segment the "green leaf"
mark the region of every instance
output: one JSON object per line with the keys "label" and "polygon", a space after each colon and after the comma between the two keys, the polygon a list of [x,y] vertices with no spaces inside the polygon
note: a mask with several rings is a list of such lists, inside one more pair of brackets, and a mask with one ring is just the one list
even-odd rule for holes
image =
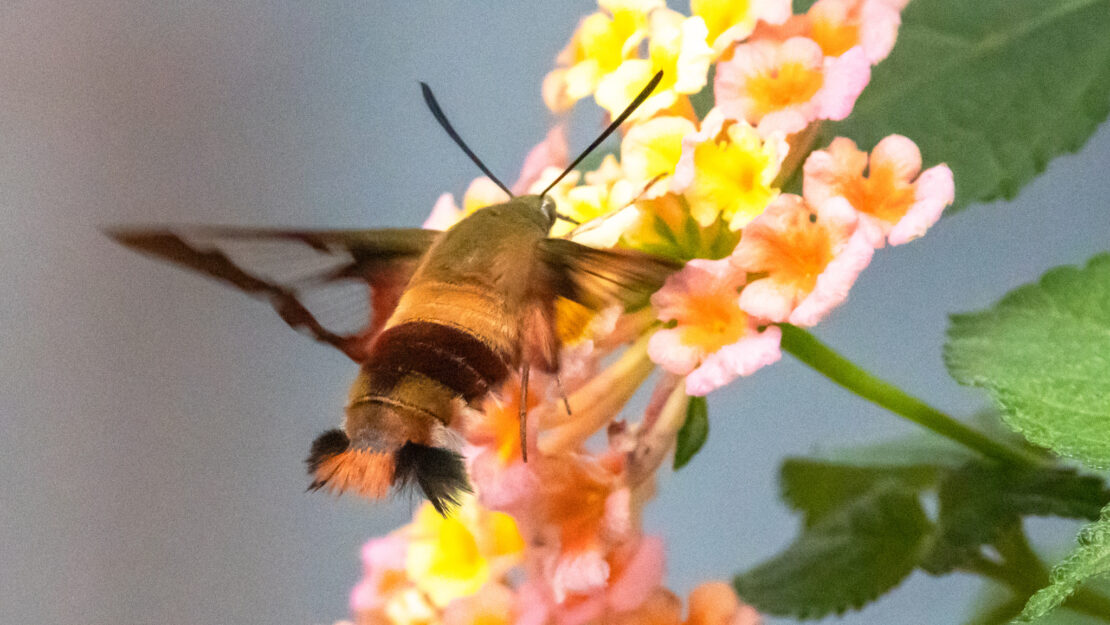
{"label": "green leaf", "polygon": [[707,402],[704,397],[689,397],[686,418],[677,434],[676,447],[674,459],[674,469],[679,469],[687,464],[701,448],[707,439],[709,428]]}
{"label": "green leaf", "polygon": [[1083,528],[1079,533],[1078,540],[1080,546],[1052,569],[1050,585],[1036,592],[1029,600],[1019,618],[1022,621],[1028,621],[1041,617],[1061,604],[1076,588],[1082,582],[1094,576],[1103,576],[1110,572],[1110,505],[1102,510],[1101,517],[1098,521]]}
{"label": "green leaf", "polygon": [[[965,625],[1008,625],[1019,615],[1028,598],[1025,594],[1015,595],[1011,589],[997,583],[988,582],[979,591],[971,617],[965,621]],[[1106,621],[1066,609],[1060,609],[1034,620],[1034,625],[1104,625]],[[1109,584],[1099,584],[1094,579],[1089,589],[1105,594]],[[1070,607],[1066,603],[1064,608]]]}
{"label": "green leaf", "polygon": [[854,466],[813,459],[791,458],[784,462],[780,470],[780,482],[783,499],[793,508],[803,512],[806,526],[813,526],[831,513],[851,504],[883,484],[888,483],[903,487],[908,491],[917,491],[935,484],[938,474],[937,468],[929,465],[889,466]]}
{"label": "green leaf", "polygon": [[804,531],[790,546],[777,556],[734,578],[734,586],[741,597],[762,612],[804,618],[816,618],[861,607],[892,588],[912,572],[930,533],[930,524],[914,494],[888,485],[860,498],[828,515]]}
{"label": "green leaf", "polygon": [[1003,421],[1031,441],[1100,469],[1110,467],[1110,255],[1099,255],[1084,268],[1064,267],[1049,271],[1039,282],[1013,290],[989,311],[952,317],[944,358],[950,373],[960,383],[985,388],[1001,410]]}
{"label": "green leaf", "polygon": [[848,136],[868,150],[888,134],[899,133],[912,139],[920,146],[926,166],[946,161],[955,174],[956,200],[952,212],[971,202],[1013,196],[1056,156],[1079,149],[1110,110],[1110,0],[914,0],[905,8],[896,46],[891,55],[874,68],[872,79],[848,119],[822,127],[823,146],[834,136]]}
{"label": "green leaf", "polygon": [[706,85],[698,92],[689,97],[690,103],[694,111],[695,116],[699,119],[704,119],[706,115],[713,107],[715,103],[714,90],[715,66],[711,66],[708,73]]}
{"label": "green leaf", "polygon": [[1047,468],[1043,469],[1010,467],[975,463],[947,475],[940,485],[938,493],[939,505],[938,531],[933,548],[920,566],[932,574],[943,574],[959,567],[979,553],[982,546],[996,543],[1006,530],[1019,527],[1023,516],[1054,516],[1095,520],[1110,497],[1100,478],[1075,474],[1071,469]]}

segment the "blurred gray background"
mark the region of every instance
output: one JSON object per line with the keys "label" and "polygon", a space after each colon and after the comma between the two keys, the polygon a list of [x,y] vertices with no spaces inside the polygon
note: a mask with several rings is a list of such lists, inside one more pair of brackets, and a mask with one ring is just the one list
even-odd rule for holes
{"label": "blurred gray background", "polygon": [[[441,191],[460,193],[477,173],[423,110],[416,81],[433,84],[452,119],[494,171],[511,180],[528,148],[542,138],[551,121],[539,98],[541,80],[591,2],[376,2],[372,0],[196,0],[154,3],[135,0],[4,0],[0,5],[0,536],[0,623],[323,624],[347,615],[347,594],[359,576],[359,546],[409,519],[411,501],[378,504],[306,494],[302,460],[314,435],[338,422],[353,367],[345,358],[288,330],[268,307],[203,279],[129,253],[98,234],[98,226],[120,223],[196,223],[361,227],[418,226]],[[940,356],[947,313],[978,309],[1057,264],[1079,263],[1110,246],[1109,128],[1103,126],[1081,153],[1059,159],[1014,202],[980,206],[943,221],[923,241],[878,253],[846,304],[817,334],[862,364],[954,414],[971,414],[985,401],[947,378]],[[837,388],[789,358],[710,397],[712,434],[703,453],[682,473],[666,477],[646,523],[669,541],[669,585],[683,593],[706,578],[724,578],[773,554],[791,539],[797,525],[776,496],[776,469],[783,456],[908,433],[914,428]],[[842,618],[845,624],[959,623],[976,589],[970,578],[914,576],[881,602]],[[583,146],[599,117],[587,111],[573,144]],[[1073,535],[1067,525],[1056,534],[1064,545]]]}

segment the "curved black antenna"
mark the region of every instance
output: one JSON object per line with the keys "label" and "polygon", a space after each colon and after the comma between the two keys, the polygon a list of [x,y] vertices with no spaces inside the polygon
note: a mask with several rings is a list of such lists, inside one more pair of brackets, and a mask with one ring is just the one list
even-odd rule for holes
{"label": "curved black antenna", "polygon": [[611,134],[648,98],[653,90],[657,87],[663,76],[663,72],[659,70],[644,88],[617,118],[546,188],[539,196],[542,197],[571,171],[587,156],[595,149]]}
{"label": "curved black antenna", "polygon": [[478,167],[488,177],[511,197],[515,197],[512,191],[498,179],[465,143],[447,119],[435,98],[429,86],[425,82],[420,82],[424,100],[436,120],[451,138]]}

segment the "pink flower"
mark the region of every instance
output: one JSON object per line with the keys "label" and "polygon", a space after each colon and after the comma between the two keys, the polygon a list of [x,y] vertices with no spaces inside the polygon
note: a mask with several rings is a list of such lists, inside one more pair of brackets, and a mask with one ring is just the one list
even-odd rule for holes
{"label": "pink flower", "polygon": [[512,621],[512,611],[515,598],[512,590],[502,584],[490,583],[485,586],[476,594],[456,600],[449,604],[444,611],[442,617],[442,625],[510,625]]}
{"label": "pink flower", "polygon": [[833,197],[844,197],[861,215],[861,227],[867,227],[874,247],[882,247],[884,238],[892,245],[900,245],[923,235],[939,218],[942,211],[954,200],[954,182],[951,170],[943,163],[921,173],[921,154],[914,142],[900,135],[891,135],[880,141],[870,155],[857,149],[855,142],[845,138],[836,138],[826,150],[815,151],[808,157],[804,167],[804,196],[811,205],[820,206]]}
{"label": "pink flower", "polygon": [[[406,556],[408,548],[408,541],[402,533],[396,532],[383,537],[374,539],[366,543],[362,550],[362,558],[364,577],[352,590],[349,601],[351,611],[359,623],[368,623],[387,622],[386,613],[401,595],[413,587],[406,573]],[[417,609],[429,610],[432,608],[428,607]]]}
{"label": "pink flower", "polygon": [[765,40],[737,46],[732,59],[718,64],[714,88],[717,106],[729,119],[744,120],[758,127],[760,133],[766,135],[777,130],[789,134],[803,130],[811,121],[824,119],[837,120],[845,118],[851,111],[856,99],[870,79],[870,66],[861,48],[854,48],[837,57],[825,57],[821,47],[809,38],[793,37],[782,42]]}
{"label": "pink flower", "polygon": [[749,273],[764,276],[748,284],[740,295],[739,306],[750,314],[773,321],[805,326],[813,326],[833,308],[843,302],[861,270],[868,265],[873,254],[873,247],[866,233],[857,229],[857,214],[845,200],[836,198],[817,207],[808,206],[800,196],[780,195],[763,214],[745,227],[741,241],[730,258],[734,266]]}
{"label": "pink flower", "polygon": [[456,204],[453,193],[446,192],[440,195],[434,205],[431,212],[422,225],[422,228],[434,230],[446,230],[462,218],[462,209]]}
{"label": "pink flower", "polygon": [[563,170],[569,162],[568,157],[568,147],[564,125],[560,124],[555,126],[549,131],[544,140],[535,146],[526,157],[517,180],[512,187],[513,193],[517,195],[526,194],[547,168],[552,167]]}
{"label": "pink flower", "polygon": [[810,21],[810,36],[819,43],[827,56],[839,56],[857,45],[861,47],[869,63],[876,64],[888,56],[894,45],[900,24],[900,8],[885,0],[818,0],[806,14]]}
{"label": "pink flower", "polygon": [[[605,561],[609,585],[595,586],[587,593],[569,593],[560,599],[552,591],[552,585],[541,577],[534,577],[518,591],[517,609],[520,616],[518,623],[529,624],[556,623],[560,625],[582,625],[603,617],[606,619],[636,610],[644,604],[660,589],[665,563],[663,543],[658,537],[644,537],[627,545],[611,555]],[[592,567],[584,567],[586,573]]]}
{"label": "pink flower", "polygon": [[651,338],[648,348],[650,358],[669,372],[687,376],[686,389],[690,395],[704,395],[740,376],[745,376],[781,358],[779,346],[781,331],[776,327],[769,327],[760,332],[757,321],[738,306],[738,292],[746,277],[726,259],[717,261],[695,259],[687,263],[683,270],[669,277],[663,287],[651,297],[661,320],[677,322],[674,327],[658,331]]}
{"label": "pink flower", "polygon": [[864,55],[873,66],[888,56],[895,43],[900,22],[901,3],[890,0],[817,0],[805,14],[794,15],[780,25],[761,23],[752,36],[752,40],[785,40],[791,37],[800,36],[814,40],[822,49],[825,57],[837,57],[858,46],[862,48]]}

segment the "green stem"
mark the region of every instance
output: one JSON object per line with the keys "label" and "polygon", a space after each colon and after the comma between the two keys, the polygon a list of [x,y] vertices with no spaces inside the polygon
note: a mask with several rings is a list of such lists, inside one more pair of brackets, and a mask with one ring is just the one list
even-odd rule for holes
{"label": "green stem", "polygon": [[821,127],[821,121],[815,121],[802,131],[792,135],[789,141],[789,149],[785,159],[781,165],[779,173],[771,185],[780,189],[785,189],[789,186],[800,188],[800,184],[797,180],[801,173],[801,169],[805,160],[812,151]]}
{"label": "green stem", "polygon": [[998,442],[934,408],[894,386],[872,375],[837,353],[806,331],[788,324],[781,324],[783,349],[831,380],[858,395],[934,432],[979,452],[992,459],[1023,466],[1036,466],[1045,463],[1042,459],[1034,455]]}
{"label": "green stem", "polygon": [[[1002,562],[997,562],[980,557],[973,559],[963,567],[967,571],[991,579],[1010,588],[1016,596],[1023,597],[1022,604],[1036,591],[1048,584],[1049,578],[1046,565],[1033,552],[1020,529],[1012,541],[1008,540],[1005,546],[999,545],[1001,551],[1006,559]],[[1110,622],[1110,599],[1091,590],[1080,589],[1070,596],[1060,607]]]}
{"label": "green stem", "polygon": [[[1019,527],[1016,531],[1008,532],[996,546],[1010,567],[1020,571],[1025,577],[1028,588],[1026,594],[1030,594],[1050,583],[1048,567],[1033,550],[1024,532]],[[1110,599],[1092,590],[1080,589],[1071,595],[1062,606],[1071,610],[1100,618],[1110,623]]]}
{"label": "green stem", "polygon": [[1104,596],[1089,590],[1079,589],[1070,597],[1064,603],[1062,607],[1110,622],[1110,599]]}

